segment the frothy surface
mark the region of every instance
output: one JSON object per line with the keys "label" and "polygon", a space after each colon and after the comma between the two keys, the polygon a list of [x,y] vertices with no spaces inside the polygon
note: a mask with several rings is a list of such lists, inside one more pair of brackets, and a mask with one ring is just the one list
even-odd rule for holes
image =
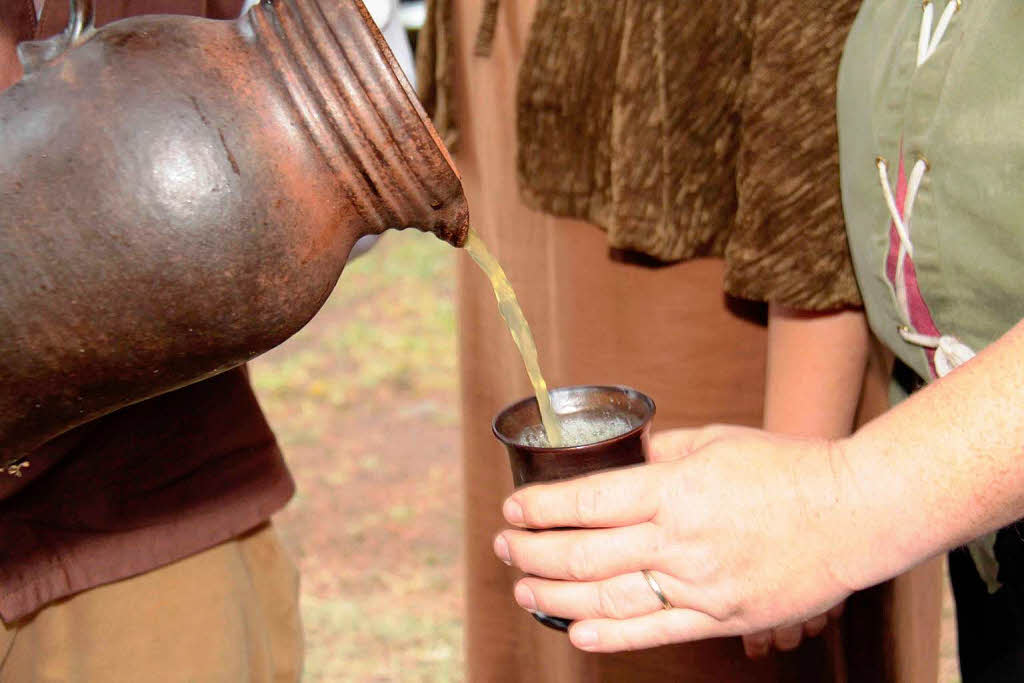
{"label": "frothy surface", "polygon": [[[562,432],[563,446],[580,446],[606,440],[630,431],[634,426],[628,417],[620,415],[600,415],[579,413],[559,417],[558,421]],[[518,443],[532,447],[550,447],[542,425],[533,425],[523,430]]]}

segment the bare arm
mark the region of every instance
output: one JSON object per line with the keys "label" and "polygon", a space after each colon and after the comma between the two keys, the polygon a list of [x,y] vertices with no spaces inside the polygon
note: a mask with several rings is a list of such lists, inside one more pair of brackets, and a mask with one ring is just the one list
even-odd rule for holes
{"label": "bare arm", "polygon": [[868,563],[853,564],[848,579],[854,587],[863,587],[898,573],[931,556],[1024,517],[1024,378],[1024,321],[1020,323],[966,365],[927,387],[839,444],[838,450],[845,473],[841,475],[854,527],[860,529],[855,541],[864,548],[883,547],[893,549]]}
{"label": "bare arm", "polygon": [[858,310],[846,310],[823,313],[804,312],[773,305],[770,310],[764,424],[766,430],[786,434],[832,438],[846,437],[851,433],[868,359],[869,335],[863,313]]}
{"label": "bare arm", "polygon": [[[843,310],[823,312],[809,312],[772,304],[769,311],[767,363],[763,427],[768,431],[799,436],[834,438],[846,437],[851,433],[868,362],[869,334],[863,312],[859,310]],[[801,624],[772,629],[745,636],[743,640],[747,655],[753,657],[766,656],[773,647],[784,651],[796,648],[805,636],[817,636],[826,625],[827,617],[824,613]]]}

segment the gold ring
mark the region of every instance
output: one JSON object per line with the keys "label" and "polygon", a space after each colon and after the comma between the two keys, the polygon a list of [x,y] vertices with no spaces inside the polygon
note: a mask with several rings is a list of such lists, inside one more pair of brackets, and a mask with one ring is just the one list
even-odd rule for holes
{"label": "gold ring", "polygon": [[641,573],[649,586],[662,604],[663,609],[668,610],[674,608],[663,592],[660,586],[649,570],[645,570],[641,570]]}

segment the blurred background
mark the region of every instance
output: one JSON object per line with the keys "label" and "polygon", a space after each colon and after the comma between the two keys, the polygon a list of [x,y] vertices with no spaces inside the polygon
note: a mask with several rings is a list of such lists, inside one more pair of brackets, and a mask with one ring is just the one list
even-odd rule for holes
{"label": "blurred background", "polygon": [[276,519],[279,531],[301,570],[303,618],[307,648],[305,681],[462,681],[459,555],[461,507],[453,295],[455,250],[430,235],[408,231],[388,233],[367,253],[350,264],[324,309],[298,335],[250,365],[256,391],[297,481],[297,495]]}

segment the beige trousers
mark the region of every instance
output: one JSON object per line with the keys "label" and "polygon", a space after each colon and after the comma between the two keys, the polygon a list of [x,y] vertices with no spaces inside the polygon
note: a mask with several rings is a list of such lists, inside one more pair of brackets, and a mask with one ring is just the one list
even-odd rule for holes
{"label": "beige trousers", "polygon": [[220,683],[280,683],[297,681],[301,678],[302,642],[298,603],[298,573],[269,523],[245,535],[158,570],[84,592],[48,606],[23,621],[6,626],[0,634],[0,683],[47,681],[67,683]]}

